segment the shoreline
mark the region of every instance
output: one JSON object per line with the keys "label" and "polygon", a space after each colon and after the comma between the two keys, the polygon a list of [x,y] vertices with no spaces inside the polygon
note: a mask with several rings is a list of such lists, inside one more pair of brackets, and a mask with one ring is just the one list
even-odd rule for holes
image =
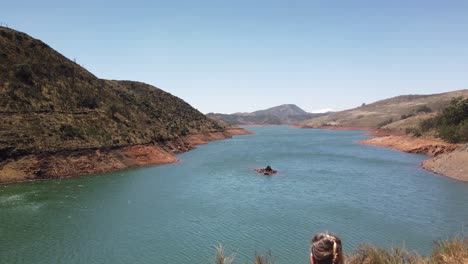
{"label": "shoreline", "polygon": [[448,143],[441,140],[430,138],[418,138],[405,135],[380,135],[379,131],[375,133],[371,132],[365,135],[376,136],[376,137],[359,141],[358,144],[368,145],[389,148],[391,149],[408,153],[421,154],[428,156],[429,158],[423,161],[420,165],[423,169],[439,175],[464,182],[468,182],[468,147],[458,144]]}
{"label": "shoreline", "polygon": [[45,153],[25,155],[19,157],[6,159],[0,163],[0,185],[54,179],[76,177],[94,174],[123,170],[129,168],[168,164],[180,162],[174,155],[195,149],[197,145],[206,144],[211,141],[232,138],[233,136],[254,134],[253,132],[240,128],[230,128],[223,131],[194,134],[158,144],[147,144],[126,146],[113,149],[107,148],[72,150],[65,150],[55,153]]}
{"label": "shoreline", "polygon": [[463,182],[468,182],[468,145],[448,143],[438,139],[432,138],[420,138],[409,136],[399,131],[385,129],[381,129],[357,127],[344,127],[322,126],[313,127],[299,126],[293,126],[297,128],[321,129],[334,130],[370,131],[364,135],[374,137],[374,138],[362,140],[356,143],[366,145],[389,148],[395,150],[408,153],[422,154],[430,157],[419,164],[422,168],[433,173]]}
{"label": "shoreline", "polygon": [[320,129],[329,130],[348,131],[361,131],[374,130],[374,128],[368,127],[362,127],[344,126],[308,126],[298,125],[294,125],[292,126],[296,128],[311,129]]}

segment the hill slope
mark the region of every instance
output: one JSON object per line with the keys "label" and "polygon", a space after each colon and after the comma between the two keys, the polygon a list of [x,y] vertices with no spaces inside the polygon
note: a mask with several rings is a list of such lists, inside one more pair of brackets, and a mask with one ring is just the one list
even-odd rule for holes
{"label": "hill slope", "polygon": [[407,127],[414,127],[422,120],[431,116],[431,113],[437,112],[447,106],[452,98],[460,96],[468,97],[468,90],[461,90],[459,91],[429,95],[405,95],[379,101],[366,105],[352,109],[338,112],[328,115],[304,121],[300,125],[304,127],[317,127],[326,126],[343,127],[366,128],[374,128],[383,127],[387,125],[394,129],[403,130]]}
{"label": "hill slope", "polygon": [[[95,149],[116,149],[130,146],[151,144],[167,149],[175,148],[181,151],[192,148],[187,143],[171,144],[183,137],[196,134],[223,132],[227,129],[222,125],[204,115],[182,100],[155,87],[140,82],[106,80],[100,79],[52,49],[46,44],[23,33],[0,26],[0,118],[2,125],[0,129],[0,162],[17,157],[28,155],[48,154]],[[39,169],[32,169],[34,175],[47,175],[47,170],[38,173]],[[45,166],[44,162],[38,161],[39,166]],[[5,169],[5,161],[0,168]]]}
{"label": "hill slope", "polygon": [[238,113],[227,115],[229,114],[209,113],[208,116],[225,122],[232,125],[279,125],[286,124],[290,125],[297,124],[302,121],[312,118],[320,116],[325,114],[318,114],[308,113],[294,104],[282,104],[284,105],[277,106],[263,110],[256,111],[251,113]]}

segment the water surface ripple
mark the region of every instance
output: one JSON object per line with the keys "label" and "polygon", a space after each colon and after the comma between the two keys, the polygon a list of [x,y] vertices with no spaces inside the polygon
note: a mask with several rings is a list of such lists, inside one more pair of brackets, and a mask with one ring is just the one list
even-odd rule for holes
{"label": "water surface ripple", "polygon": [[[256,251],[271,250],[278,263],[307,263],[309,240],[314,233],[325,230],[335,232],[343,238],[345,251],[351,251],[360,243],[367,242],[387,247],[404,242],[407,248],[429,253],[433,240],[446,238],[468,228],[468,184],[453,180],[424,171],[418,166],[425,156],[398,152],[387,149],[356,144],[363,137],[363,132],[296,129],[285,127],[254,127],[255,135],[238,137],[228,140],[214,142],[178,156],[182,161],[176,164],[133,169],[96,176],[0,186],[0,263],[162,263],[213,263],[215,244],[222,242],[228,253],[234,253],[239,264],[253,258]],[[280,171],[278,175],[271,177],[256,174],[253,169],[268,165]]]}

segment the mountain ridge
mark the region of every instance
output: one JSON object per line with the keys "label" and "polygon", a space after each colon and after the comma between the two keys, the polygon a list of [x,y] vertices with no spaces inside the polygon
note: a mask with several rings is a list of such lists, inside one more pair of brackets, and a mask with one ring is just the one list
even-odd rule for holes
{"label": "mountain ridge", "polygon": [[253,112],[228,114],[214,113],[208,113],[207,116],[216,120],[221,120],[226,123],[233,125],[294,125],[300,122],[311,118],[321,116],[325,113],[309,113],[294,104],[283,104],[281,105],[272,107],[262,110],[258,110]]}

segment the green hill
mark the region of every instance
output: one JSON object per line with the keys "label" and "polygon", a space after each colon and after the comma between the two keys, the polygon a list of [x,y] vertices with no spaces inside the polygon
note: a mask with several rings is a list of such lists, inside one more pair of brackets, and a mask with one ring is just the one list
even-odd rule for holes
{"label": "green hill", "polygon": [[63,151],[70,151],[107,148],[112,149],[128,146],[147,144],[163,145],[167,142],[189,135],[224,131],[226,127],[207,117],[179,98],[150,85],[138,82],[107,80],[98,78],[79,65],[63,56],[44,43],[25,34],[5,27],[0,27],[0,124],[0,162],[11,158],[32,154],[55,153]]}

